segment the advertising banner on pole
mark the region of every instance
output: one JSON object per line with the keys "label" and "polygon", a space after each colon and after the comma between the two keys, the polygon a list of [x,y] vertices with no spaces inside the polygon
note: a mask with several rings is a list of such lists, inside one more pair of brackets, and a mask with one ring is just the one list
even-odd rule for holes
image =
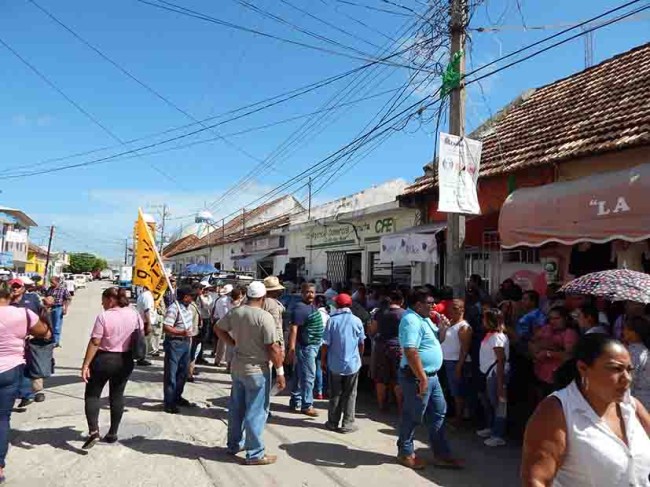
{"label": "advertising banner on pole", "polygon": [[477,192],[477,182],[479,173],[482,142],[445,133],[440,133],[439,140],[438,171],[439,199],[438,211],[450,213],[475,214],[477,215],[481,213]]}
{"label": "advertising banner on pole", "polygon": [[391,262],[396,265],[407,265],[413,262],[426,262],[436,264],[438,263],[438,257],[437,244],[435,234],[407,234],[403,235],[392,235],[381,237],[380,261],[387,263]]}

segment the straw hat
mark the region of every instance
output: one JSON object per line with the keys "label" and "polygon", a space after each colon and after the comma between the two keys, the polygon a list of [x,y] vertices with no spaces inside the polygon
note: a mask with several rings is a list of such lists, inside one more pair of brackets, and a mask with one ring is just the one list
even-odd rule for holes
{"label": "straw hat", "polygon": [[277,276],[267,276],[263,281],[265,287],[267,291],[269,291],[284,290],[285,288],[280,282]]}

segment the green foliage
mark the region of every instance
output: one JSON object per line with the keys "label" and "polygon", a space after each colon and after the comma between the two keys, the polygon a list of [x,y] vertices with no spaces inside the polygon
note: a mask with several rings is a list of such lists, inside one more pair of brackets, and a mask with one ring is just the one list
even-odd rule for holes
{"label": "green foliage", "polygon": [[66,267],[65,271],[76,274],[87,272],[100,271],[108,267],[106,260],[89,253],[70,253],[70,265]]}

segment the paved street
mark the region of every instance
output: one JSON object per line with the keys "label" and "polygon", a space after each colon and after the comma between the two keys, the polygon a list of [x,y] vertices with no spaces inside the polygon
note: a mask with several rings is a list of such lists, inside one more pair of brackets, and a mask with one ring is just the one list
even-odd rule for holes
{"label": "paved street", "polygon": [[[127,388],[127,409],[120,432],[120,444],[113,445],[99,444],[87,454],[80,449],[87,431],[83,411],[83,386],[78,373],[93,320],[100,308],[100,294],[106,283],[91,283],[88,289],[78,291],[64,324],[62,348],[56,351],[57,374],[46,382],[47,402],[31,405],[27,413],[15,413],[12,418],[12,439],[7,464],[8,486],[85,486],[114,485],[135,486],[186,485],[194,487],[215,486],[369,486],[373,485],[510,486],[517,484],[519,448],[486,449],[470,431],[451,434],[454,449],[466,458],[468,468],[461,472],[442,471],[431,467],[418,474],[395,464],[395,417],[378,415],[367,393],[362,393],[358,410],[360,432],[344,436],[323,429],[323,419],[309,419],[286,412],[287,397],[274,398],[275,412],[265,436],[269,452],[279,454],[278,464],[262,467],[247,467],[225,456],[226,414],[229,378],[224,372],[213,367],[201,367],[201,375],[195,384],[187,384],[186,397],[200,404],[200,408],[184,411],[183,415],[171,416],[162,412],[162,361],[158,359],[153,367],[136,369]],[[102,433],[108,428],[108,409],[104,408],[101,417]],[[419,442],[423,458],[430,458],[424,442]],[[327,403],[319,402],[318,407],[323,411]]]}

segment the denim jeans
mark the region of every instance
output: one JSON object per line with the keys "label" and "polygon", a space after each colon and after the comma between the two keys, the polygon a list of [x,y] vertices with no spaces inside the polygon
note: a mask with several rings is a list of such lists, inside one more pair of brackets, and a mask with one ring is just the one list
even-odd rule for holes
{"label": "denim jeans", "polygon": [[228,432],[227,447],[229,452],[236,453],[245,447],[247,459],[251,460],[263,458],[265,453],[264,443],[262,437],[268,416],[270,401],[270,387],[271,383],[270,372],[251,375],[233,375],[228,415]]}
{"label": "denim jeans", "polygon": [[293,408],[298,408],[304,411],[312,407],[313,403],[314,386],[316,374],[316,357],[320,348],[318,345],[307,345],[305,346],[298,346],[296,350],[296,365],[297,373],[294,373],[294,380],[291,392],[290,406]]}
{"label": "denim jeans", "polygon": [[165,407],[174,407],[181,398],[187,378],[190,360],[190,340],[186,339],[165,339],[163,346],[165,354],[164,357],[164,403]]}
{"label": "denim jeans", "polygon": [[321,349],[320,347],[316,359],[316,371],[314,385],[314,395],[322,394],[328,391],[329,377],[329,372],[323,372],[321,366]]}
{"label": "denim jeans", "polygon": [[18,397],[21,399],[34,399],[35,395],[32,384],[32,379],[24,375],[23,376],[20,381]]}
{"label": "denim jeans", "polygon": [[411,456],[414,452],[414,446],[413,442],[416,427],[424,422],[426,417],[430,445],[436,457],[447,458],[451,456],[450,448],[444,432],[444,422],[446,411],[446,401],[437,376],[428,377],[428,386],[426,394],[422,397],[418,397],[418,388],[415,377],[407,376],[400,370],[399,375],[399,383],[402,389],[403,397],[403,407],[399,427],[398,450],[399,456]]}
{"label": "denim jeans", "polygon": [[[484,410],[486,426],[490,428],[492,437],[505,438],[507,418],[507,403],[499,401],[498,394],[498,386],[496,370],[492,370],[489,375],[485,378],[485,389],[479,395],[480,400]],[[506,384],[507,382],[507,372],[506,374]]]}
{"label": "denim jeans", "polygon": [[10,423],[10,419],[14,402],[18,395],[22,378],[24,377],[23,372],[24,366],[20,365],[0,374],[0,467],[5,468],[5,461],[8,449],[8,439]]}
{"label": "denim jeans", "polygon": [[63,314],[63,306],[53,306],[51,310],[50,316],[54,342],[58,345],[60,342],[62,332]]}

